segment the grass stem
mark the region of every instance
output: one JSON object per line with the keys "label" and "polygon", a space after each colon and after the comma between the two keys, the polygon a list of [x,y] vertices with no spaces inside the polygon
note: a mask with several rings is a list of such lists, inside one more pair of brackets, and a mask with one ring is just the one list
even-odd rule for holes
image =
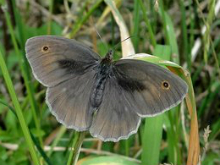
{"label": "grass stem", "polygon": [[73,149],[69,156],[68,160],[67,165],[76,165],[80,152],[80,149],[82,145],[85,135],[86,132],[76,132],[72,145],[72,149]]}

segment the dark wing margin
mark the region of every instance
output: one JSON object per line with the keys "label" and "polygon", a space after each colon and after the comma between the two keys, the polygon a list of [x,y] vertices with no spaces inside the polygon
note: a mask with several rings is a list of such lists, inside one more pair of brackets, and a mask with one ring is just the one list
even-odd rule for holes
{"label": "dark wing margin", "polygon": [[114,69],[114,73],[118,83],[124,90],[130,93],[130,97],[134,97],[133,98],[135,105],[139,107],[134,111],[141,117],[154,116],[164,112],[174,107],[180,103],[184,98],[187,92],[188,88],[186,84],[182,79],[166,69],[152,63],[147,62],[139,60],[129,59],[124,59],[116,62]]}
{"label": "dark wing margin", "polygon": [[101,139],[104,141],[113,141],[115,142],[120,140],[121,139],[126,139],[132,134],[136,133],[140,123],[141,119],[135,112],[132,108],[136,108],[132,106],[132,99],[128,100],[126,95],[128,95],[128,93],[121,88],[117,83],[115,79],[111,78],[107,80],[105,86],[102,103],[101,104],[97,111],[97,112],[94,116],[92,124],[89,130],[92,135]]}
{"label": "dark wing margin", "polygon": [[64,38],[55,36],[37,36],[39,37],[34,37],[27,40],[25,48],[26,52],[26,55],[32,69],[34,75],[37,80],[41,82],[45,86],[50,87],[58,84],[75,76],[84,74],[89,67],[95,65],[101,59],[97,54],[87,47],[81,44],[74,40]]}

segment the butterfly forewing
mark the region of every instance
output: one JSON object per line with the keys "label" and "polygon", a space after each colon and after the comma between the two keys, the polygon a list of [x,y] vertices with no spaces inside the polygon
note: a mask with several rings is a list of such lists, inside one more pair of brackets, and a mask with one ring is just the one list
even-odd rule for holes
{"label": "butterfly forewing", "polygon": [[149,116],[153,116],[157,114],[161,113],[175,106],[181,102],[185,96],[187,92],[187,86],[185,82],[180,78],[169,71],[161,67],[151,63],[138,60],[124,59],[125,60],[120,60],[116,62],[114,71],[118,84],[124,89],[122,90],[128,91],[135,101],[136,105],[139,107],[136,111],[137,114],[142,117]]}
{"label": "butterfly forewing", "polygon": [[35,76],[40,82],[46,86],[53,86],[58,84],[70,78],[75,76],[79,76],[85,73],[87,69],[91,66],[96,65],[97,61],[100,60],[100,57],[90,49],[73,40],[67,39],[61,37],[51,36],[41,36],[39,37],[34,37],[29,39],[26,43],[26,55]]}

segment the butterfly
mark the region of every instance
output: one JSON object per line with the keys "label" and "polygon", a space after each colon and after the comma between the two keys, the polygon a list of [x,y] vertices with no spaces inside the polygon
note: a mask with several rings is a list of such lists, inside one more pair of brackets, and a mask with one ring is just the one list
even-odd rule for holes
{"label": "butterfly", "polygon": [[173,73],[162,67],[149,62],[133,59],[121,59],[117,61],[113,61],[113,51],[109,51],[103,59],[88,47],[74,40],[55,36],[37,36],[27,40],[25,48],[26,52],[26,56],[30,64],[35,78],[42,84],[47,87],[46,96],[46,102],[51,112],[59,122],[63,124],[68,128],[78,131],[89,131],[93,137],[97,137],[104,141],[118,141],[121,139],[126,139],[132,134],[136,133],[141,122],[141,118],[153,116],[160,114],[179,104],[184,98],[187,92],[188,88],[185,82]]}

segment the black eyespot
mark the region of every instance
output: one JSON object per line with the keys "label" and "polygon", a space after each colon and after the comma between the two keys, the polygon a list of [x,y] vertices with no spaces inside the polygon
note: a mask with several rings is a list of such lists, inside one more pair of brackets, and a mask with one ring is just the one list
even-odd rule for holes
{"label": "black eyespot", "polygon": [[163,81],[162,83],[162,87],[165,89],[169,89],[170,88],[170,84],[166,81]]}
{"label": "black eyespot", "polygon": [[46,51],[50,48],[47,46],[43,46],[42,50],[45,51]]}

